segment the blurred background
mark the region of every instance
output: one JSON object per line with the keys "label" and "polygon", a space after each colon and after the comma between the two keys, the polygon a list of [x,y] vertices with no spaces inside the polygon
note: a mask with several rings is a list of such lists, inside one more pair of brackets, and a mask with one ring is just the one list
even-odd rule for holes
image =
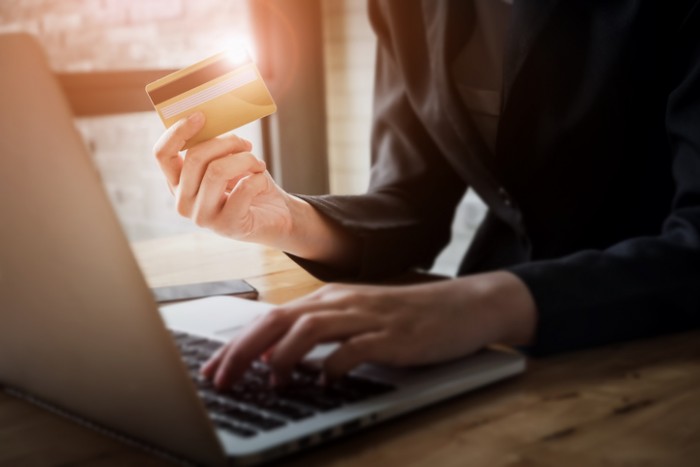
{"label": "blurred background", "polygon": [[[54,70],[59,74],[76,113],[76,122],[97,165],[107,191],[129,239],[133,241],[197,231],[197,226],[177,215],[172,198],[150,151],[164,129],[143,91],[142,76],[158,76],[208,57],[238,40],[248,44],[280,109],[277,114],[235,131],[253,142],[255,155],[266,160],[274,177],[287,191],[311,194],[325,193],[354,194],[365,192],[369,176],[369,148],[374,64],[376,41],[368,21],[365,0],[5,0],[0,3],[0,32],[26,31],[38,37]],[[433,267],[436,272],[452,275],[485,211],[483,204],[470,192],[456,212],[452,240]],[[115,104],[107,99],[122,90],[125,97]]]}

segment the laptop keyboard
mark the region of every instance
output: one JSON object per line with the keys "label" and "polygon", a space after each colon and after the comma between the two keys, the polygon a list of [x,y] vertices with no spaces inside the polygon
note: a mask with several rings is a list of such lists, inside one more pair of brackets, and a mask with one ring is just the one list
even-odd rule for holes
{"label": "laptop keyboard", "polygon": [[318,382],[322,371],[312,366],[301,364],[296,367],[290,378],[289,382],[282,387],[272,388],[269,383],[270,368],[260,360],[255,360],[239,382],[226,391],[217,391],[210,381],[199,375],[199,368],[222,344],[218,342],[180,332],[171,331],[176,343],[196,385],[200,396],[208,410],[214,424],[240,437],[248,438],[313,416],[318,413],[325,412],[392,391],[394,386],[362,377],[347,375],[329,385],[322,385]]}

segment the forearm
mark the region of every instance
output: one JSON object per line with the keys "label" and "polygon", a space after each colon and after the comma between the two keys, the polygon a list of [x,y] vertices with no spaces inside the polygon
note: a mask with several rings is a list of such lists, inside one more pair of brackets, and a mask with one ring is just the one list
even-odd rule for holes
{"label": "forearm", "polygon": [[[537,312],[534,300],[528,288],[520,278],[511,272],[497,271],[427,284],[420,286],[432,290],[430,295],[434,297],[434,305],[445,304],[452,304],[456,313],[462,314],[466,311],[478,313],[479,332],[487,343],[497,342],[512,345],[530,345],[534,337],[537,319]],[[306,201],[292,196],[290,207],[294,221],[289,234],[284,236],[275,246],[296,256],[328,265],[343,270],[354,270],[358,268],[361,248],[358,239],[327,218]]]}
{"label": "forearm", "polygon": [[524,281],[535,298],[538,308],[537,338],[530,352],[540,355],[584,348],[700,327],[700,297],[697,292],[697,285],[700,281],[700,250],[697,245],[698,233],[693,233],[689,222],[684,225],[684,232],[677,231],[660,238],[644,237],[627,240],[602,251],[588,250],[562,258],[528,263],[511,267],[512,271]]}
{"label": "forearm", "polygon": [[471,318],[471,323],[475,323],[481,328],[476,331],[484,334],[482,337],[486,343],[501,343],[509,345],[530,345],[534,338],[537,321],[537,308],[531,293],[523,281],[515,275],[506,271],[492,272],[462,277],[441,283],[447,289],[443,292],[450,296],[449,302],[458,304],[459,313],[476,314],[476,318]]}
{"label": "forearm", "polygon": [[342,270],[354,270],[358,268],[361,247],[357,238],[327,218],[318,211],[308,202],[295,196],[289,196],[288,204],[291,222],[289,230],[285,235],[278,237],[273,246],[299,257],[324,264]]}
{"label": "forearm", "polygon": [[487,307],[493,310],[500,324],[499,341],[504,344],[515,345],[530,345],[534,339],[537,320],[537,308],[533,296],[523,281],[515,275],[505,270],[471,277],[475,287],[482,290],[487,302]]}

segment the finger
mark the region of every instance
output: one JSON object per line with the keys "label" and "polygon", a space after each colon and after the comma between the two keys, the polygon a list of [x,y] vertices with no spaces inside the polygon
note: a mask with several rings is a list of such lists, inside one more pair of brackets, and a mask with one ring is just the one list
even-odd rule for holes
{"label": "finger", "polygon": [[285,303],[283,307],[291,311],[304,313],[305,312],[321,311],[331,309],[338,309],[347,308],[354,305],[358,305],[358,297],[352,285],[333,283],[324,286],[313,292]]}
{"label": "finger", "polygon": [[[218,367],[220,362],[225,354],[227,347],[232,343],[230,342],[227,344],[223,345],[216,350],[205,363],[201,366],[200,370],[200,374],[207,378],[211,379],[213,376],[215,371]],[[233,339],[235,340],[235,336]]]}
{"label": "finger", "polygon": [[272,346],[280,337],[284,335],[297,317],[283,310],[273,310],[262,319],[254,322],[233,342],[229,344],[220,361],[213,377],[215,386],[219,389],[225,389],[242,376],[252,361]]}
{"label": "finger", "polygon": [[196,224],[202,226],[208,225],[215,216],[219,214],[226,202],[226,188],[231,179],[242,178],[265,170],[265,163],[259,160],[249,153],[240,153],[214,160],[208,164],[192,208],[192,217]]}
{"label": "finger", "polygon": [[303,314],[276,345],[275,349],[270,356],[270,364],[279,383],[285,382],[295,365],[318,344],[348,339],[356,335],[377,330],[382,326],[372,315],[364,313],[353,313],[332,311]]}
{"label": "finger", "polygon": [[188,140],[194,136],[200,131],[204,124],[205,118],[203,112],[195,112],[187,118],[180,120],[174,124],[164,132],[156,143],[153,150],[160,167],[172,189],[178,185],[182,168],[183,162],[179,154]]}
{"label": "finger", "polygon": [[[238,331],[230,338],[229,342],[219,347],[200,368],[200,373],[209,379],[213,378],[215,372],[226,353],[228,349],[228,347],[235,343],[242,333]],[[254,318],[257,319],[261,318],[261,316]]]}
{"label": "finger", "polygon": [[260,355],[260,359],[264,362],[269,364],[270,358],[271,355],[275,348],[275,346],[272,347],[268,349]]}
{"label": "finger", "polygon": [[250,214],[250,207],[255,197],[266,190],[271,182],[268,178],[267,172],[260,172],[251,174],[240,179],[229,195],[221,211],[225,217],[224,222],[227,224],[238,224]]}
{"label": "finger", "polygon": [[179,184],[179,188],[183,196],[193,198],[197,193],[201,182],[208,165],[211,161],[230,154],[233,154],[250,151],[252,144],[248,141],[235,135],[228,135],[228,136],[211,139],[198,144],[187,151],[183,163],[181,178]]}
{"label": "finger", "polygon": [[373,332],[359,335],[350,339],[345,342],[323,361],[323,369],[326,379],[331,381],[337,379],[362,363],[381,363],[385,362],[389,351],[389,343],[385,333],[381,332]]}

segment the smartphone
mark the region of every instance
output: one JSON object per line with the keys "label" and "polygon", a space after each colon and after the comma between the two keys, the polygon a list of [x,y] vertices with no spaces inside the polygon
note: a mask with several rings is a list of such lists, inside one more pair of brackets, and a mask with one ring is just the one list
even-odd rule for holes
{"label": "smartphone", "polygon": [[201,298],[216,295],[234,295],[238,297],[256,300],[258,296],[258,291],[247,282],[241,279],[229,280],[186,284],[173,286],[157,287],[151,289],[156,301],[160,303],[172,302],[190,299]]}

